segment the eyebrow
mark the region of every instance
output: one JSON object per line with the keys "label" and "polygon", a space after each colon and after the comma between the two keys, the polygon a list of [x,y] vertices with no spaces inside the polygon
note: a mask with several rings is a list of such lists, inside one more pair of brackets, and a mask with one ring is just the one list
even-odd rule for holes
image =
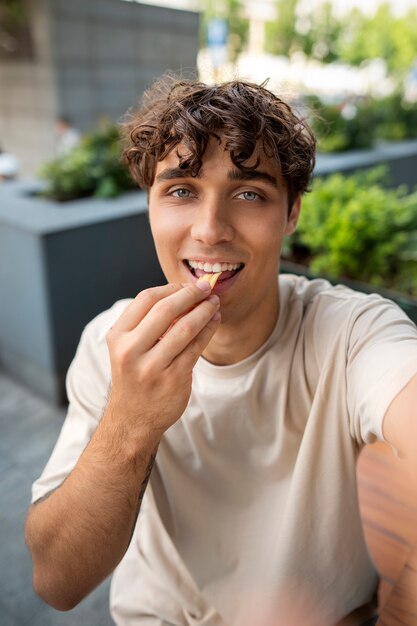
{"label": "eyebrow", "polygon": [[228,178],[232,181],[237,181],[241,180],[244,181],[257,180],[262,181],[271,185],[276,189],[279,189],[279,185],[275,177],[269,173],[258,170],[246,170],[234,169],[229,171]]}
{"label": "eyebrow", "polygon": [[[234,169],[229,171],[228,176],[229,180],[234,181],[244,181],[257,180],[262,181],[272,186],[276,189],[280,189],[278,182],[274,176],[266,172],[259,170],[246,170]],[[190,176],[193,178],[201,178],[202,174],[202,168],[195,176],[191,176],[189,170],[178,167],[168,168],[157,175],[155,182],[162,182],[177,179],[189,178]]]}

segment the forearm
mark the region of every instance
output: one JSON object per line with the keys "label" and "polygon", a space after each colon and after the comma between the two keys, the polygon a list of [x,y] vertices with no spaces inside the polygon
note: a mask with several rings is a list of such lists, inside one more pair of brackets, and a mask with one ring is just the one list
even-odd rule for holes
{"label": "forearm", "polygon": [[[410,548],[404,565],[394,587],[388,597],[386,602],[380,611],[380,617],[376,626],[414,626],[417,622],[417,529],[413,537],[409,537],[409,542]],[[408,471],[404,477],[405,481],[409,476],[409,482],[405,491],[408,495],[409,501],[416,514],[414,516],[416,530],[417,528],[417,491],[416,486],[417,468],[416,457],[410,450],[401,462]]]}
{"label": "forearm", "polygon": [[411,549],[405,565],[398,580],[381,611],[377,626],[414,626],[417,622],[417,541],[413,548]]}
{"label": "forearm", "polygon": [[127,433],[121,430],[122,420],[112,419],[111,409],[108,408],[99,426],[73,471],[63,484],[45,500],[32,505],[26,524],[26,539],[34,562],[34,587],[43,599],[56,608],[65,610],[73,607],[113,571],[125,553],[131,537],[144,492],[150,475],[159,440],[148,432],[144,432],[142,440],[130,441]]}
{"label": "forearm", "polygon": [[[396,449],[403,472],[403,492],[410,508],[417,513],[417,414],[416,410],[417,402],[417,375],[415,375],[396,397],[388,409],[383,421],[383,434],[388,443]],[[415,515],[415,536],[410,538],[410,550],[404,567],[393,589],[380,613],[382,617],[377,621],[378,626],[392,626],[396,625],[413,626],[417,623],[417,515]]]}

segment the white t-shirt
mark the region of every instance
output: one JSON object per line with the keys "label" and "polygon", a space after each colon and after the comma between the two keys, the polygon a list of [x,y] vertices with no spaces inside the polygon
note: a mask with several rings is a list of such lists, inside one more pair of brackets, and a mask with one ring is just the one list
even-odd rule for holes
{"label": "white t-shirt", "polygon": [[[314,602],[322,606],[325,624],[330,626],[373,598],[378,579],[366,547],[358,506],[355,466],[362,445],[382,438],[382,419],[390,403],[417,371],[417,327],[394,304],[376,295],[366,296],[321,280],[311,280],[283,274],[280,278],[280,314],[273,333],[262,347],[242,362],[228,366],[215,366],[201,358],[194,369],[192,394],[184,415],[163,437],[130,546],[112,578],[111,611],[118,626],[232,626],[243,624],[251,603],[275,601],[283,593],[297,593],[306,588]],[[104,335],[131,300],[123,300],[87,325],[66,380],[70,404],[63,430],[43,474],[32,487],[35,501],[59,485],[73,468],[92,435],[103,412],[110,389],[110,366]]]}

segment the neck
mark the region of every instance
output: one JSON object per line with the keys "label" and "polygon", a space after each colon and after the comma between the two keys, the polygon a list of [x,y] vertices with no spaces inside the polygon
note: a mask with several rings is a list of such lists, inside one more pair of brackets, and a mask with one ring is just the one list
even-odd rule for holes
{"label": "neck", "polygon": [[267,299],[266,306],[258,308],[241,320],[234,318],[228,319],[227,315],[220,325],[214,336],[204,351],[203,356],[206,360],[216,365],[231,365],[240,362],[252,354],[265,343],[274,330],[279,315],[279,294],[277,290],[273,298]]}

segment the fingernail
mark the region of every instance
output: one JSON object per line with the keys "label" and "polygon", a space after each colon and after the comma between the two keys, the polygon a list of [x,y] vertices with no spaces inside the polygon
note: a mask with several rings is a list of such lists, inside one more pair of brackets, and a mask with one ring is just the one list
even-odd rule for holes
{"label": "fingernail", "polygon": [[213,294],[214,295],[210,295],[210,297],[208,299],[209,303],[210,302],[214,305],[218,305],[220,301],[218,296]]}
{"label": "fingernail", "polygon": [[221,316],[220,312],[219,311],[215,311],[217,312],[212,316],[212,320],[216,321],[220,320]]}
{"label": "fingernail", "polygon": [[211,289],[211,287],[209,283],[205,280],[203,281],[197,281],[196,286],[200,289],[204,291],[209,292]]}

